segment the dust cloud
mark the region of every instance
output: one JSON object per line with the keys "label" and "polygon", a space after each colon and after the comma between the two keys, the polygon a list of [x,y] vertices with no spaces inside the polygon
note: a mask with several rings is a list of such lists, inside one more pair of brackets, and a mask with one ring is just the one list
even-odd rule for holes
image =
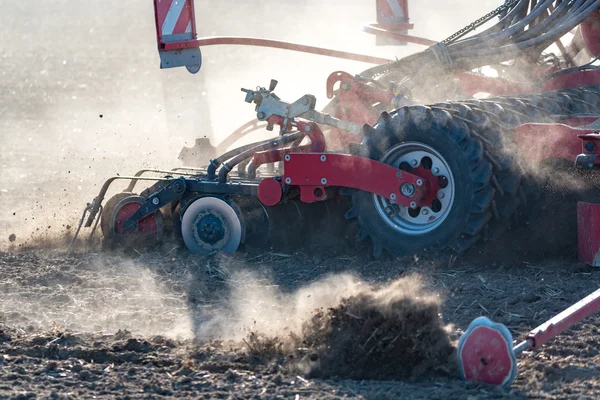
{"label": "dust cloud", "polygon": [[198,340],[225,340],[244,341],[250,354],[266,361],[278,359],[293,371],[314,377],[343,377],[353,379],[403,379],[434,375],[456,375],[454,353],[455,347],[450,338],[451,326],[445,326],[441,318],[441,301],[439,295],[428,291],[418,275],[406,276],[381,285],[370,284],[351,274],[335,274],[306,285],[290,293],[283,291],[266,277],[253,272],[241,270],[232,275],[228,283],[231,289],[224,304],[212,310],[196,332]]}
{"label": "dust cloud", "polygon": [[157,335],[179,339],[190,339],[193,335],[192,325],[184,292],[178,285],[185,288],[189,283],[190,276],[183,271],[170,281],[162,278],[146,264],[112,256],[63,257],[1,254],[0,265],[3,271],[0,281],[0,323],[29,332],[39,332],[54,328],[79,333],[113,334],[120,330],[147,337]]}
{"label": "dust cloud", "polygon": [[228,281],[229,291],[228,299],[208,316],[197,332],[197,339],[202,340],[222,339],[239,340],[245,339],[250,331],[271,336],[287,335],[291,333],[299,333],[303,323],[310,319],[315,310],[324,307],[333,307],[339,304],[343,298],[355,295],[366,290],[369,286],[356,277],[350,274],[333,275],[303,287],[292,293],[285,293],[276,285],[272,283],[270,277],[252,271],[242,270],[233,273]]}
{"label": "dust cloud", "polygon": [[[191,76],[185,69],[159,70],[153,10],[147,1],[95,0],[74,4],[65,0],[26,1],[6,2],[1,6],[0,31],[7,44],[0,59],[0,164],[3,172],[0,178],[0,249],[10,245],[18,246],[40,237],[49,239],[73,230],[85,205],[93,199],[106,179],[117,174],[130,175],[142,168],[170,168],[180,166],[177,156],[182,147],[193,145],[196,138],[206,136],[216,145],[241,125],[255,118],[254,110],[243,101],[241,87],[267,86],[271,78],[279,80],[278,94],[290,102],[309,92],[317,96],[317,108],[326,106],[325,83],[330,72],[341,70],[356,73],[368,68],[367,64],[274,49],[238,46],[216,46],[203,48],[204,64],[200,73]],[[375,4],[370,2],[265,1],[249,4],[229,0],[196,7],[199,36],[247,36],[271,38],[389,58],[401,57],[422,49],[422,46],[376,47],[374,37],[361,31],[362,23],[375,20]],[[496,2],[488,0],[474,4],[467,0],[460,0],[452,7],[444,2],[411,3],[411,18],[415,23],[414,35],[441,39],[494,6]],[[256,132],[244,141],[261,139],[267,132]],[[126,187],[118,181],[108,196]],[[455,9],[464,8],[459,19]]]}

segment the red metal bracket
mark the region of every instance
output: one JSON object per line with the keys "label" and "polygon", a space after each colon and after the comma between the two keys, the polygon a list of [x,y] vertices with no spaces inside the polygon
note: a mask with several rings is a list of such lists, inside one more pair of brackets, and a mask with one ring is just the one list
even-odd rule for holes
{"label": "red metal bracket", "polygon": [[267,119],[268,124],[281,126],[285,123],[288,123],[284,130],[289,131],[294,125],[300,132],[305,132],[311,143],[306,145],[258,152],[254,154],[252,164],[256,168],[264,164],[283,161],[285,155],[292,153],[315,152],[324,152],[326,147],[325,138],[322,131],[316,123],[310,123],[302,121],[296,121],[292,119],[288,120],[280,116],[274,115]]}
{"label": "red metal bracket", "polygon": [[[325,188],[331,186],[352,188],[366,191],[378,195],[402,205],[414,208],[418,207],[421,199],[425,193],[426,181],[425,179],[371,159],[344,154],[306,153],[302,154],[292,153],[285,156],[283,182],[288,186],[299,186],[301,194],[301,200],[308,203],[323,200],[327,194]],[[411,197],[407,197],[400,193],[402,184],[412,184],[415,189],[414,193]]]}

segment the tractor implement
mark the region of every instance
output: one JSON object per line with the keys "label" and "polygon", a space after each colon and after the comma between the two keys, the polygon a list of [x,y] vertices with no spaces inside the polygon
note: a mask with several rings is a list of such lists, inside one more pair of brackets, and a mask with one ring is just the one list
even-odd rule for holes
{"label": "tractor implement", "polygon": [[[257,231],[262,233],[269,232],[269,218],[279,212],[271,210],[296,198],[303,203],[314,203],[337,199],[341,188],[361,190],[383,199],[387,213],[397,209],[419,210],[425,201],[434,204],[439,196],[449,192],[448,199],[452,198],[449,188],[440,186],[439,181],[446,179],[447,170],[443,166],[435,167],[439,172],[437,176],[421,177],[393,166],[357,155],[326,153],[323,134],[315,121],[343,129],[358,135],[365,128],[354,123],[339,120],[314,110],[315,98],[307,94],[293,103],[284,103],[274,92],[277,82],[273,80],[269,88],[260,88],[256,91],[244,89],[246,102],[256,104],[257,119],[266,122],[268,131],[279,126],[279,136],[232,150],[212,160],[205,169],[142,170],[130,177],[117,176],[107,180],[94,200],[83,213],[89,213],[85,226],[92,226],[100,211],[102,233],[111,243],[128,242],[132,236],[142,235],[147,245],[155,245],[164,235],[164,212],[177,213],[176,232],[192,253],[208,254],[216,251],[233,252]],[[112,182],[125,179],[131,181],[126,189],[109,200],[102,210],[100,206]],[[282,176],[264,174],[258,170],[262,165],[281,162],[284,167]],[[140,195],[131,193],[139,180],[155,182]],[[164,173],[163,177],[143,177],[146,172]],[[269,243],[266,237],[251,242]],[[301,145],[306,138],[311,143]],[[141,240],[135,240],[137,246]]]}
{"label": "tractor implement", "polygon": [[[216,147],[206,138],[197,138],[195,146],[183,149],[178,157],[188,169],[141,171],[130,177],[111,177],[84,212],[80,226],[95,227],[99,218],[105,242],[122,243],[126,237],[146,236],[150,246],[173,233],[194,253],[232,252],[246,245],[262,247],[283,234],[274,227],[305,232],[320,224],[319,216],[338,211],[359,229],[358,239],[370,241],[374,257],[384,253],[411,255],[447,249],[460,255],[477,243],[496,239],[514,224],[517,214],[524,223],[534,214],[540,198],[538,171],[543,163],[560,159],[593,173],[600,164],[598,142],[600,110],[600,70],[596,63],[600,54],[600,0],[541,1],[509,0],[444,40],[435,42],[407,34],[412,29],[406,0],[376,0],[377,21],[362,28],[376,36],[376,45],[420,44],[430,47],[395,61],[260,38],[198,37],[193,0],[154,0],[158,50],[162,68],[184,67],[197,74],[202,66],[201,46],[224,44],[267,46],[376,64],[356,75],[335,70],[326,81],[328,103],[318,112],[314,95],[306,94],[293,102],[284,102],[274,93],[278,81],[272,80],[269,88],[244,89],[245,101],[255,105],[256,120],[245,123]],[[600,220],[600,204],[582,202],[579,206],[579,257],[586,263],[600,266],[600,235],[592,221]],[[260,128],[271,132],[277,127],[278,136],[237,147],[234,143]],[[129,187],[102,203],[114,180],[129,179]],[[138,194],[133,191],[139,181],[152,184]],[[495,74],[483,74],[484,67]]]}

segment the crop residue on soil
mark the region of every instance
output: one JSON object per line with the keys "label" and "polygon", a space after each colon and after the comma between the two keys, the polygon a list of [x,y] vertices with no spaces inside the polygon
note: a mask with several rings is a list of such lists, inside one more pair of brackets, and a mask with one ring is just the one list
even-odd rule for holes
{"label": "crop residue on soil", "polygon": [[293,369],[311,377],[339,377],[353,379],[372,379],[379,380],[408,379],[438,376],[459,376],[456,368],[455,349],[449,337],[449,329],[443,325],[440,313],[440,298],[434,294],[426,293],[418,277],[412,276],[398,279],[381,287],[365,285],[356,292],[341,299],[338,304],[318,309],[302,326],[299,333],[291,332],[288,337],[283,337],[277,347],[277,339],[265,334],[262,338],[256,330],[250,334],[249,346],[253,354],[260,357],[267,355],[275,349],[290,362]]}

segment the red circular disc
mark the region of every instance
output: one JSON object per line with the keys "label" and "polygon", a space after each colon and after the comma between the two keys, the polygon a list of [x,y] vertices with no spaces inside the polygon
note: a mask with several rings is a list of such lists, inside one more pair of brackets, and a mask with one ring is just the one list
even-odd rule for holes
{"label": "red circular disc", "polygon": [[486,317],[480,317],[473,321],[467,330],[460,338],[458,349],[458,356],[462,376],[465,380],[497,385],[508,385],[515,379],[517,370],[517,360],[512,348],[512,336],[504,325],[494,323]]}
{"label": "red circular disc", "polygon": [[[123,232],[122,224],[130,217],[141,207],[141,203],[135,202],[131,202],[124,205],[119,209],[116,212],[114,227],[115,232],[119,234]],[[150,214],[138,222],[139,232],[148,233],[153,233],[157,232],[157,223],[154,214]]]}
{"label": "red circular disc", "polygon": [[273,206],[279,203],[281,199],[282,193],[282,189],[280,183],[274,178],[265,178],[259,183],[258,190],[258,198],[264,205],[269,206]]}

